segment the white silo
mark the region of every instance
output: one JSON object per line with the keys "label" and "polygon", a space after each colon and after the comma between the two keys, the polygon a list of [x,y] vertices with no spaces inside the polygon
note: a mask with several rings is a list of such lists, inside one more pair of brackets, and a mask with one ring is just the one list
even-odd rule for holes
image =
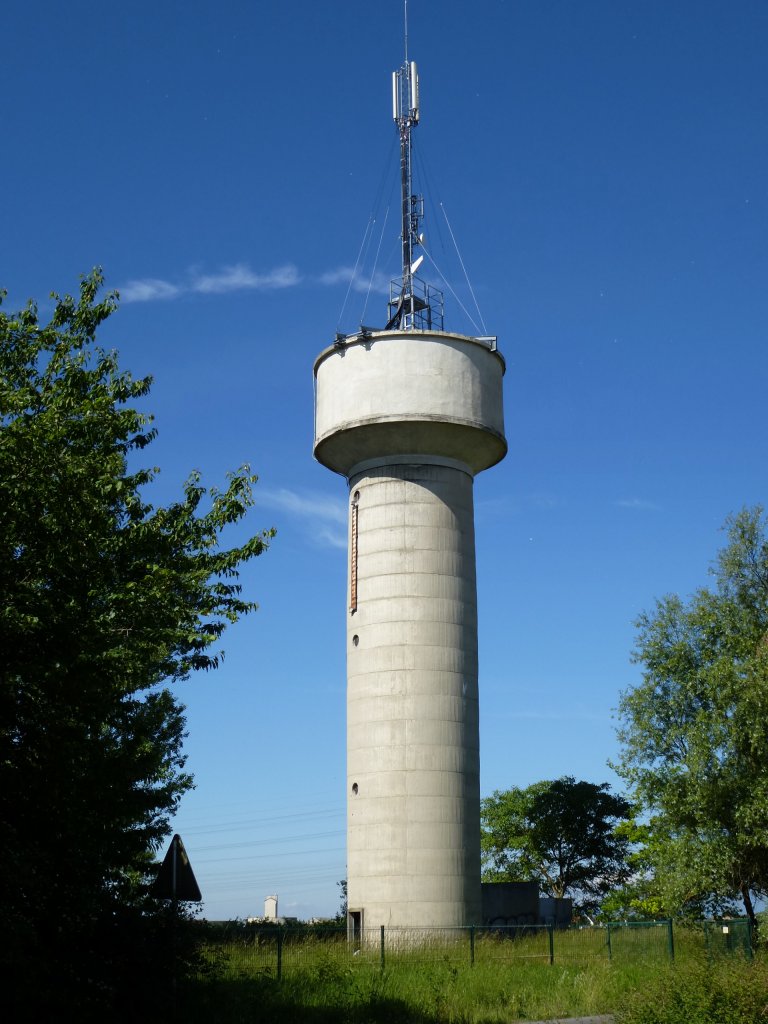
{"label": "white silo", "polygon": [[278,894],[273,894],[266,897],[264,901],[264,919],[268,921],[276,921],[278,918]]}
{"label": "white silo", "polygon": [[422,197],[412,194],[411,131],[419,119],[417,67],[407,59],[393,78],[393,113],[400,137],[402,204],[402,276],[392,288],[387,326],[341,336],[316,359],[315,458],[349,480],[349,573],[347,617],[348,903],[353,931],[389,926],[455,926],[480,923],[480,829],[477,621],[473,498],[473,476],[500,461],[506,453],[502,399],[504,362],[494,339],[444,331],[441,294],[418,278]]}

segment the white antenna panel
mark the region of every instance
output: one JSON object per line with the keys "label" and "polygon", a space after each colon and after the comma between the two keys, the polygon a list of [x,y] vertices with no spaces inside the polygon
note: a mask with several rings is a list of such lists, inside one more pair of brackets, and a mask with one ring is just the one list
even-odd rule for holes
{"label": "white antenna panel", "polygon": [[418,120],[419,102],[419,88],[417,68],[415,61],[410,61],[410,100],[411,110],[414,114],[416,120]]}
{"label": "white antenna panel", "polygon": [[399,115],[398,76],[397,72],[392,72],[392,91],[393,113],[393,119],[397,122]]}

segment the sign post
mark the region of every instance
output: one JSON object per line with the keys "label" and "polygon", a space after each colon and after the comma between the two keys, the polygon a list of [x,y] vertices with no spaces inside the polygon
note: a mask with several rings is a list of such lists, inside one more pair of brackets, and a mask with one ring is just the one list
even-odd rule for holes
{"label": "sign post", "polygon": [[175,834],[153,884],[150,889],[150,894],[158,899],[171,899],[172,911],[172,919],[171,923],[173,948],[172,953],[172,992],[173,1020],[177,1020],[177,1000],[178,916],[177,911],[179,899],[186,902],[202,902],[202,896],[186,851],[179,835]]}

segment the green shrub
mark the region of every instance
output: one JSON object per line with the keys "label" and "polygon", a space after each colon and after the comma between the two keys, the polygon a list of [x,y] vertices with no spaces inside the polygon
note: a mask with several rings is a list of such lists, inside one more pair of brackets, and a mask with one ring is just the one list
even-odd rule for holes
{"label": "green shrub", "polygon": [[690,960],[661,972],[653,972],[648,978],[647,984],[631,993],[616,1010],[617,1024],[759,1024],[768,1020],[768,963],[763,958],[751,962],[739,957],[711,961],[704,959]]}

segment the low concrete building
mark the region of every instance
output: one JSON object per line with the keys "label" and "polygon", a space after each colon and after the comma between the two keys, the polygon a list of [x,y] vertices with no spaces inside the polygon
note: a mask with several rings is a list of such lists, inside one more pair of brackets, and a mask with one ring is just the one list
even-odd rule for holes
{"label": "low concrete building", "polygon": [[568,898],[562,899],[540,896],[537,882],[497,882],[495,883],[482,883],[482,924],[490,926],[549,925],[565,927],[571,922],[573,907],[572,900]]}

